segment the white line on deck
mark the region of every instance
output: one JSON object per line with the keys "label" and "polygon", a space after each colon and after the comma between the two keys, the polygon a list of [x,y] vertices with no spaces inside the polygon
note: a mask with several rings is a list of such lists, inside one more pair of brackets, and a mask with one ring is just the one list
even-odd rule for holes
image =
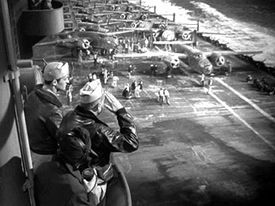
{"label": "white line on deck", "polygon": [[230,112],[238,119],[247,127],[255,134],[261,139],[274,151],[275,151],[275,147],[273,146],[271,142],[270,142],[258,132],[248,123],[243,119],[229,106],[223,101],[216,96],[213,92],[209,92],[210,95],[214,98],[221,104]]}
{"label": "white line on deck", "polygon": [[262,114],[264,116],[270,120],[275,123],[275,118],[274,118],[269,114],[264,111],[258,106],[249,99],[234,89],[223,81],[221,79],[215,78],[216,82],[217,81],[224,86],[230,90],[238,96],[249,104],[256,110]]}
{"label": "white line on deck", "polygon": [[147,97],[151,98],[151,96],[148,92],[147,90],[143,89],[143,91],[147,96]]}

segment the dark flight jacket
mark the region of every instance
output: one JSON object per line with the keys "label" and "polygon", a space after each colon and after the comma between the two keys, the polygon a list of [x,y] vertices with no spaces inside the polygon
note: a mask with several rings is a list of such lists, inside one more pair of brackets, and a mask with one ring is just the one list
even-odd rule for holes
{"label": "dark flight jacket", "polygon": [[64,162],[60,159],[56,158],[55,161],[47,162],[42,163],[37,169],[35,174],[34,183],[35,198],[38,206],[97,206],[93,201],[94,197],[92,193],[87,193],[85,189],[82,176],[79,170],[73,170],[73,167],[69,164]]}
{"label": "dark flight jacket", "polygon": [[41,154],[55,154],[57,149],[57,141],[56,136],[57,130],[62,120],[63,115],[61,109],[62,104],[55,95],[50,92],[45,90],[40,86],[35,89],[35,90],[31,92],[27,99],[24,110],[28,133],[30,145],[31,150],[36,153]]}
{"label": "dark flight jacket", "polygon": [[132,152],[138,149],[139,143],[137,134],[136,127],[133,121],[133,117],[123,108],[116,112],[118,123],[121,131],[116,131],[111,128],[106,124],[100,120],[91,112],[86,110],[82,106],[78,106],[72,111],[67,113],[64,117],[60,126],[59,131],[59,137],[68,132],[73,128],[78,126],[82,126],[90,132],[90,136],[92,144],[92,148],[94,152],[99,156],[93,160],[93,165],[103,166],[109,163],[109,160],[111,152],[122,152],[127,153]]}

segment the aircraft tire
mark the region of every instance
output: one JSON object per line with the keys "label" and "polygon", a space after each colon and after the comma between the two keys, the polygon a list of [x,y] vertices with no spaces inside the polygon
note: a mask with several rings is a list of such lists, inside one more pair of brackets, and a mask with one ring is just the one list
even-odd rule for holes
{"label": "aircraft tire", "polygon": [[122,19],[126,19],[127,16],[123,13],[120,15],[121,20]]}
{"label": "aircraft tire", "polygon": [[147,15],[146,14],[142,14],[144,15],[141,15],[141,20],[143,20],[143,21],[147,19]]}
{"label": "aircraft tire", "polygon": [[133,8],[130,6],[128,6],[127,9],[127,11],[132,12]]}
{"label": "aircraft tire", "polygon": [[137,25],[134,21],[131,25],[132,28],[136,28],[137,26]]}
{"label": "aircraft tire", "polygon": [[83,39],[82,48],[84,49],[88,49],[90,46],[90,41],[87,39]]}
{"label": "aircraft tire", "polygon": [[183,40],[190,40],[191,38],[191,37],[190,33],[188,33],[184,32],[181,37],[182,37]]}
{"label": "aircraft tire", "polygon": [[79,30],[79,32],[83,32],[87,30],[83,27],[80,27]]}
{"label": "aircraft tire", "polygon": [[225,63],[225,58],[223,56],[219,56],[221,57],[217,58],[216,62],[217,66],[223,66]]}

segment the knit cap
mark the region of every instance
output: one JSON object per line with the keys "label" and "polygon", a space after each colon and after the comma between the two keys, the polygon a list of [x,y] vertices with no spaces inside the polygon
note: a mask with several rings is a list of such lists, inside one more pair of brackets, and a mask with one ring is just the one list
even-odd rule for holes
{"label": "knit cap", "polygon": [[44,80],[48,81],[52,81],[56,79],[56,80],[66,76],[67,74],[69,77],[69,67],[68,63],[58,62],[51,62],[47,64],[44,69],[43,76]]}

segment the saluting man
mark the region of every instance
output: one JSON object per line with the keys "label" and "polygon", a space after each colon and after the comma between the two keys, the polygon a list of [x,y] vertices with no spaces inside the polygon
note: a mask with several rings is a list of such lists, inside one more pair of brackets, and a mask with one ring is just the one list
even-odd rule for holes
{"label": "saluting man", "polygon": [[[93,145],[91,146],[97,157],[91,164],[95,166],[105,167],[105,166],[109,167],[110,163],[110,154],[113,152],[122,152],[127,153],[132,152],[138,149],[139,144],[137,132],[134,120],[131,114],[127,112],[125,108],[121,104],[112,94],[104,90],[99,81],[87,82],[80,91],[80,104],[76,106],[74,110],[67,113],[64,117],[60,126],[58,134],[61,136],[69,132],[73,128],[80,126],[86,128],[89,132],[90,137]],[[117,130],[110,127],[98,118],[105,107],[116,116],[120,130]]]}

